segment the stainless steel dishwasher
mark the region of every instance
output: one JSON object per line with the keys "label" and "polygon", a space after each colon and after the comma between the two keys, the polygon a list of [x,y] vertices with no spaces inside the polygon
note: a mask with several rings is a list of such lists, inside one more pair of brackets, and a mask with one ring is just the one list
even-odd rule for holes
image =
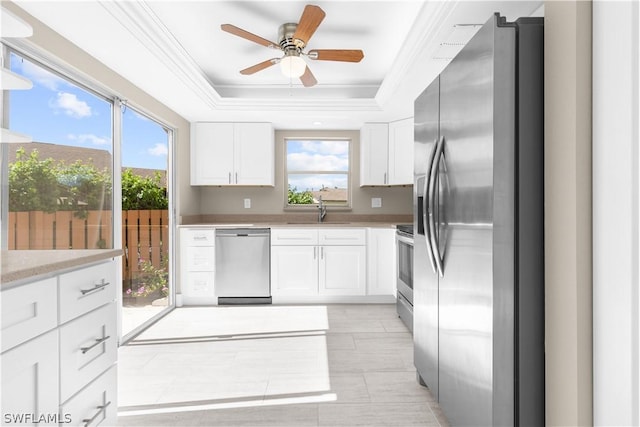
{"label": "stainless steel dishwasher", "polygon": [[215,245],[215,287],[218,304],[271,304],[270,283],[270,228],[220,228],[216,230]]}

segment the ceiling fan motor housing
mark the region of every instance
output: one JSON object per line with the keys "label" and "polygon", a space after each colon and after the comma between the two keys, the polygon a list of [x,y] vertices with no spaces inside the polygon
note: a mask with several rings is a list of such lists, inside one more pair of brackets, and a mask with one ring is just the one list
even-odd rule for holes
{"label": "ceiling fan motor housing", "polygon": [[280,26],[278,30],[278,42],[280,46],[284,52],[286,56],[299,55],[302,51],[306,45],[305,41],[297,39],[295,41],[293,37],[296,31],[298,24],[296,23],[285,23]]}

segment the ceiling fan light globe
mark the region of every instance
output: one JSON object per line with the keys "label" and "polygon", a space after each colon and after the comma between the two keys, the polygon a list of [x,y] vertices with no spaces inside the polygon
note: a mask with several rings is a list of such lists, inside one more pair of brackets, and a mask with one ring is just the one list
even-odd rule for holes
{"label": "ceiling fan light globe", "polygon": [[303,75],[306,69],[306,63],[301,57],[297,56],[286,56],[280,60],[280,64],[281,70],[284,76],[291,78],[298,78]]}

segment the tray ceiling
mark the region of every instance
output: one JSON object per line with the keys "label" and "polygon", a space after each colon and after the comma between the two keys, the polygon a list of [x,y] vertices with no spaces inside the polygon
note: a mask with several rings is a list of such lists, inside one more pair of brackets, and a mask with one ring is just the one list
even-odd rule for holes
{"label": "tray ceiling", "polygon": [[497,10],[509,19],[540,13],[541,1],[456,2],[394,1],[312,1],[326,12],[326,16],[309,42],[308,49],[363,49],[365,57],[360,63],[306,60],[319,84],[307,89],[299,81],[283,77],[277,65],[249,76],[239,74],[241,69],[280,55],[280,51],[264,47],[222,31],[220,24],[232,24],[276,43],[278,26],[286,22],[297,22],[307,1],[95,1],[42,1],[24,0],[13,2],[190,121],[213,120],[272,121],[277,128],[330,128],[334,129],[357,128],[365,121],[391,121],[413,115],[413,101],[484,22]]}

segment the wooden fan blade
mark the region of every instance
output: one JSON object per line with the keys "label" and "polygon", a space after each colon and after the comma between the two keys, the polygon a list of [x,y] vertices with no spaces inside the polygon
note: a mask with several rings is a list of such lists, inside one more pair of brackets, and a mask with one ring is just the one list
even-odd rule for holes
{"label": "wooden fan blade", "polygon": [[310,59],[317,60],[338,61],[349,62],[359,62],[363,59],[364,55],[363,50],[341,50],[337,49],[333,50],[329,49],[319,50],[313,50],[309,51],[308,56]]}
{"label": "wooden fan blade", "polygon": [[278,63],[280,59],[278,58],[273,58],[268,60],[267,60],[247,68],[240,71],[241,74],[246,75],[250,75],[267,68]]}
{"label": "wooden fan blade", "polygon": [[308,66],[307,66],[304,73],[300,78],[301,81],[305,87],[311,87],[317,84],[317,81]]}
{"label": "wooden fan blade", "polygon": [[264,46],[277,49],[281,48],[275,43],[242,29],[230,24],[222,24],[221,27],[222,30],[229,33],[240,37]]}
{"label": "wooden fan blade", "polygon": [[326,14],[320,7],[313,5],[306,5],[295,32],[293,36],[294,41],[299,40],[303,42],[305,46],[324,18]]}

